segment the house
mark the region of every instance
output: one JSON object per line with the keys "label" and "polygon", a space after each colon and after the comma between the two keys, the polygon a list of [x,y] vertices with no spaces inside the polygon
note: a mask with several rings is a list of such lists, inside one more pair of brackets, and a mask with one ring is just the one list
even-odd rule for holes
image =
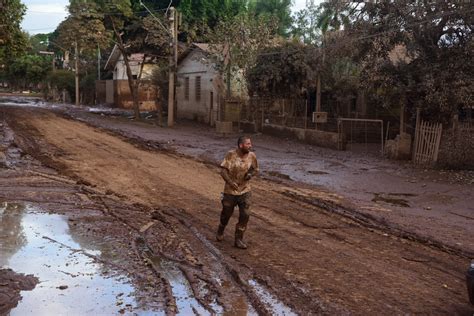
{"label": "house", "polygon": [[[129,85],[125,62],[122,54],[116,45],[113,49],[106,63],[104,69],[112,72],[112,80],[98,80],[96,84],[97,98],[99,103],[113,104],[117,107],[122,108],[129,109],[133,108],[133,101]],[[130,54],[128,58],[133,78],[134,79],[140,78],[140,82],[138,94],[140,110],[147,111],[152,111],[157,109],[158,105],[157,89],[150,81],[153,71],[156,66],[152,58],[142,53]]]}
{"label": "house", "polygon": [[[131,54],[128,58],[133,78],[136,80],[142,71],[140,79],[148,79],[151,77],[153,70],[156,66],[154,63],[152,58],[142,53]],[[115,45],[105,65],[104,69],[108,70],[112,70],[113,76],[113,80],[126,80],[128,79],[125,62],[122,54],[116,45]]]}
{"label": "house", "polygon": [[[190,119],[205,123],[214,126],[216,121],[233,121],[238,114],[238,103],[224,102],[226,95],[226,90],[225,83],[210,56],[212,47],[208,44],[194,43],[184,52],[179,60],[177,70],[176,105],[178,118]],[[231,84],[231,88],[230,97],[234,99],[241,99],[247,97],[245,86],[242,84],[242,80],[234,79]],[[238,74],[233,76],[233,78],[238,77]]]}

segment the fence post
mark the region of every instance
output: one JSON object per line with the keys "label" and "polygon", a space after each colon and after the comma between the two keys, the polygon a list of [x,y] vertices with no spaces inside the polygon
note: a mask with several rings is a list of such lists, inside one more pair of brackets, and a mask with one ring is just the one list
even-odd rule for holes
{"label": "fence post", "polygon": [[420,113],[421,109],[419,108],[417,108],[416,113],[416,118],[415,133],[415,137],[413,147],[412,159],[415,163],[416,161],[416,154],[418,147],[419,136],[420,122]]}
{"label": "fence post", "polygon": [[307,113],[308,105],[308,101],[306,98],[305,103],[305,108],[304,123],[304,128],[306,131],[307,127]]}
{"label": "fence post", "polygon": [[437,137],[435,147],[436,145],[433,160],[435,162],[437,162],[439,150],[440,142],[442,134],[442,125],[443,124],[439,123],[437,129]]}

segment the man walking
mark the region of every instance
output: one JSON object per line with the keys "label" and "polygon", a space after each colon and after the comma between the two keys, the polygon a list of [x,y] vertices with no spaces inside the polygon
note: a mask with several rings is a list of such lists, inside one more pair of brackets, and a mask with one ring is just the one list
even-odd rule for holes
{"label": "man walking", "polygon": [[229,221],[236,205],[239,207],[239,218],[235,232],[235,242],[234,246],[241,249],[246,249],[247,247],[243,240],[243,236],[246,229],[250,214],[250,200],[251,194],[250,179],[258,173],[258,165],[256,155],[251,151],[252,147],[250,137],[240,136],[237,142],[237,149],[231,150],[227,153],[221,165],[221,175],[225,182],[222,203],[222,210],[220,218],[220,223],[217,232],[216,238],[219,242],[223,240],[225,228]]}

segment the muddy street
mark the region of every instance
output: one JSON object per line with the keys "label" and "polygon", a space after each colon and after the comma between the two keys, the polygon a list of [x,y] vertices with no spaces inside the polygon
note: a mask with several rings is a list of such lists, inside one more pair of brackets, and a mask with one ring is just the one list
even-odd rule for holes
{"label": "muddy street", "polygon": [[[217,165],[210,159],[197,159],[123,133],[97,128],[74,119],[60,111],[28,107],[21,108],[3,105],[0,113],[2,166],[0,170],[0,271],[12,270],[4,279],[0,272],[0,287],[18,285],[23,278],[38,278],[31,287],[22,289],[21,297],[0,295],[0,307],[7,306],[13,316],[30,312],[39,305],[43,306],[39,314],[63,313],[76,314],[200,314],[258,315],[331,314],[450,314],[471,315],[474,311],[469,303],[465,287],[465,272],[470,261],[468,249],[421,238],[405,227],[393,226],[343,207],[340,195],[314,185],[268,177],[255,178],[252,212],[246,239],[250,248],[244,251],[233,247],[234,215],[222,243],[216,242],[214,236],[220,212],[219,196],[223,185]],[[88,304],[73,304],[79,300]]]}

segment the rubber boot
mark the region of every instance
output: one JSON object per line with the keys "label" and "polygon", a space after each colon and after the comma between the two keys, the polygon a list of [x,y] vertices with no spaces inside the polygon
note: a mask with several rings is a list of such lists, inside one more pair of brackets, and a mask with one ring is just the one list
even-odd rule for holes
{"label": "rubber boot", "polygon": [[247,245],[245,244],[243,240],[244,230],[237,228],[236,227],[235,236],[235,242],[234,246],[237,248],[242,249],[247,249]]}
{"label": "rubber boot", "polygon": [[224,226],[221,224],[219,224],[216,236],[216,240],[218,241],[222,241],[224,238],[224,234],[225,226]]}

